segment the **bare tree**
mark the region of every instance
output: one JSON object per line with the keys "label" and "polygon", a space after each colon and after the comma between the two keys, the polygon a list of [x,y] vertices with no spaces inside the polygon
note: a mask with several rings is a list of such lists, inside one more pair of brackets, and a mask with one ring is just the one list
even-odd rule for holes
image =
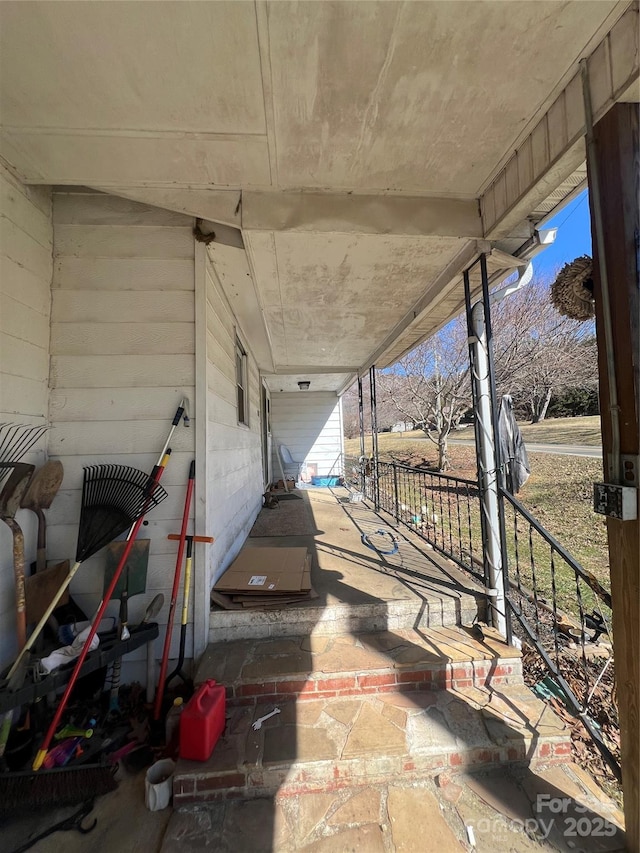
{"label": "bare tree", "polygon": [[571,387],[592,386],[597,382],[597,363],[594,340],[585,324],[561,316],[550,302],[548,286],[540,282],[535,282],[492,308],[492,322],[494,337],[494,359],[498,392],[511,394],[520,409],[525,408],[533,424],[545,418],[553,392]]}
{"label": "bare tree", "polygon": [[421,344],[390,369],[379,374],[378,383],[378,398],[391,402],[399,414],[406,420],[414,421],[438,448],[438,470],[445,470],[449,467],[448,448],[448,438],[451,431],[458,425],[463,414],[470,406],[471,400],[466,332],[466,326],[460,318],[429,340]]}

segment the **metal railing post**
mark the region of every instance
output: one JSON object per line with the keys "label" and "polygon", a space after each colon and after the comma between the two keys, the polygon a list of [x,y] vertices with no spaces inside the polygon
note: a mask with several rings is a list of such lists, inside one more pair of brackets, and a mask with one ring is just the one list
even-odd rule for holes
{"label": "metal railing post", "polygon": [[395,460],[392,463],[393,471],[394,493],[394,516],[397,521],[399,521],[399,498],[398,489],[397,468]]}
{"label": "metal railing post", "polygon": [[373,463],[374,489],[374,506],[377,511],[380,507],[380,501],[378,472],[378,445],[377,422],[376,378],[376,370],[375,365],[372,365],[369,372],[370,382],[371,414],[372,441]]}
{"label": "metal railing post", "polygon": [[359,470],[360,489],[364,495],[365,489],[365,441],[364,418],[364,403],[362,377],[358,376],[357,384],[358,390],[358,407],[359,423],[360,445],[360,459]]}
{"label": "metal railing post", "polygon": [[486,584],[490,590],[491,622],[510,643],[511,639],[510,619],[507,612],[506,593],[506,538],[504,524],[504,508],[498,488],[498,475],[500,463],[497,441],[497,412],[493,366],[487,266],[485,255],[480,255],[480,266],[482,289],[482,300],[471,305],[470,279],[469,274],[476,262],[464,272],[465,298],[467,316],[472,386],[475,419],[476,447],[481,504],[481,520]]}

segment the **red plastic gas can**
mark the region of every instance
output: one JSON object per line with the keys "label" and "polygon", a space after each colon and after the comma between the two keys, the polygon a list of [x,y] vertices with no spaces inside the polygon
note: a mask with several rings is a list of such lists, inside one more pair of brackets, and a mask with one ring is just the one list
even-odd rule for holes
{"label": "red plastic gas can", "polygon": [[218,740],[224,729],[225,723],[225,715],[226,699],[224,686],[217,685],[215,680],[208,680],[200,686],[180,715],[180,757],[184,759],[205,761],[209,759]]}

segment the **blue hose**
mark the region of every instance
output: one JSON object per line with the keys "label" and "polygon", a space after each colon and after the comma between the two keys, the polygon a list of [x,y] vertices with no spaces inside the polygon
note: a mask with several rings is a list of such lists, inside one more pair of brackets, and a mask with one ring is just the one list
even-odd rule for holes
{"label": "blue hose", "polygon": [[398,552],[398,545],[396,540],[392,534],[388,530],[378,529],[373,535],[389,538],[393,544],[393,548],[390,550],[384,550],[376,545],[370,540],[369,535],[363,533],[361,539],[364,545],[384,555],[390,555]]}

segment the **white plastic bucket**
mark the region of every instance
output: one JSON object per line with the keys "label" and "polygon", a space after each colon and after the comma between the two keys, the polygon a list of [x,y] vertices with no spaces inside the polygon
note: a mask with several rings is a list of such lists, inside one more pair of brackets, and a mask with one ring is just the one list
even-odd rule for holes
{"label": "white plastic bucket", "polygon": [[145,779],[145,804],[148,809],[152,811],[162,810],[168,806],[170,802],[172,794],[173,775],[175,768],[175,762],[170,759],[163,759],[152,765],[147,772]]}

